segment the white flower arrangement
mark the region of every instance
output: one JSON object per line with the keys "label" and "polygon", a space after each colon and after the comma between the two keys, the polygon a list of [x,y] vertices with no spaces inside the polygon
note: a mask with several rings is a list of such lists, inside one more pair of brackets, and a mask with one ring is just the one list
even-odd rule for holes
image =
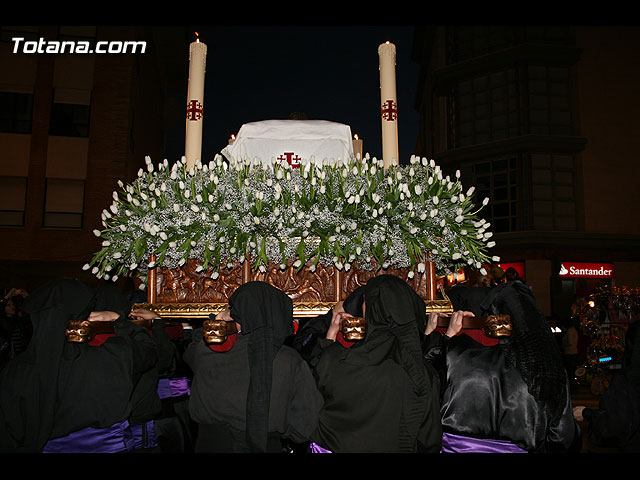
{"label": "white flower arrangement", "polygon": [[[382,160],[366,156],[362,159],[303,160],[299,169],[274,160],[264,165],[259,159],[238,161],[217,155],[208,165],[198,162],[188,170],[184,157],[170,168],[166,159],[155,168],[148,156],[135,181],[126,185],[119,180],[120,191],[113,191],[113,204],[102,212],[102,230],[93,230],[96,236],[103,239],[102,247],[84,267],[100,278],[116,281],[119,276],[136,274],[144,279],[148,268],[158,266],[173,268],[184,265],[190,257],[202,260],[201,270],[218,270],[249,259],[253,269],[263,271],[271,261],[285,269],[290,264],[299,271],[306,266],[314,271],[318,264],[332,265],[339,269],[368,269],[392,266],[424,272],[427,254],[438,272],[449,273],[467,265],[482,271],[482,265],[497,260],[486,253],[496,243],[490,240],[489,223],[477,216],[488,199],[478,208],[472,201],[474,188],[463,189],[457,171],[455,180],[445,177],[434,161],[412,156],[409,165],[384,168]],[[153,264],[148,264],[151,253],[157,258]]]}

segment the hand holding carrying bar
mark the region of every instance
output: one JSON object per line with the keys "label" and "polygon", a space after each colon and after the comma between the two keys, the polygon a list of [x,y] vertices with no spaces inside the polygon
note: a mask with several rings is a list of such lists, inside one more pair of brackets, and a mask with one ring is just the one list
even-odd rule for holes
{"label": "hand holding carrying bar", "polygon": [[475,317],[472,312],[462,311],[456,311],[450,316],[438,313],[430,313],[427,328],[424,330],[426,335],[430,334],[437,328],[447,328],[445,335],[452,337],[456,335],[463,329],[481,329],[485,335],[492,338],[508,337],[511,333],[511,321],[509,315],[492,315],[485,317]]}
{"label": "hand holding carrying bar", "polygon": [[203,336],[206,344],[222,344],[227,340],[228,336],[239,332],[238,324],[234,321],[230,314],[230,311],[227,307],[227,309],[220,311],[213,319],[211,314],[209,319],[203,322]]}
{"label": "hand holding carrying bar", "polygon": [[[71,320],[68,322],[65,334],[68,341],[72,343],[88,343],[92,341],[97,334],[111,334],[115,333],[113,322],[121,316],[118,313],[110,311],[95,311],[90,313],[87,319],[81,320]],[[152,325],[152,319],[142,318],[135,318],[131,322],[150,330]]]}

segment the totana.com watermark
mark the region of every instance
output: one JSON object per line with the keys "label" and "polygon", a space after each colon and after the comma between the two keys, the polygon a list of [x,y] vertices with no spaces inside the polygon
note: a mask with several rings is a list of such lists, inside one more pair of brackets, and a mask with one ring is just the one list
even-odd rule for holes
{"label": "totana.com watermark", "polygon": [[44,53],[51,53],[55,54],[64,53],[89,54],[95,53],[100,54],[116,54],[139,53],[145,53],[146,47],[146,41],[97,41],[94,48],[90,41],[77,41],[65,40],[61,41],[40,39],[36,41],[26,41],[21,37],[13,37],[13,53],[23,53],[27,54]]}

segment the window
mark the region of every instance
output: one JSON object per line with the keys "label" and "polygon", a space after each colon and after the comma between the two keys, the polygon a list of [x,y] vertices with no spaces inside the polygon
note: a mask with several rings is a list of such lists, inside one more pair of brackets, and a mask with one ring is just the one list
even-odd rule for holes
{"label": "window", "polygon": [[572,34],[570,28],[563,26],[524,26],[524,33],[525,41],[532,43],[550,44],[565,45],[569,45],[573,43]]}
{"label": "window", "polygon": [[449,49],[450,55],[449,62],[453,63],[488,54],[526,43],[533,44],[556,45],[569,45],[574,42],[571,29],[565,26],[466,26],[448,28],[450,45]]}
{"label": "window", "polygon": [[93,46],[95,46],[97,31],[96,26],[61,26],[58,30],[58,41],[72,41],[76,42],[80,41],[89,42]]}
{"label": "window", "polygon": [[496,232],[508,232],[520,229],[519,174],[518,176],[520,160],[516,155],[503,158],[476,162],[472,166],[476,196],[480,201],[486,197],[491,201],[480,213],[485,219],[491,223],[491,231]]}
{"label": "window", "polygon": [[5,92],[0,92],[0,133],[12,133],[27,134],[31,133],[32,123],[33,97],[33,93]]}
{"label": "window", "polygon": [[84,192],[85,180],[69,179],[47,178],[46,181],[45,204],[43,224],[44,227],[66,228],[82,228],[82,221],[84,206]]}
{"label": "window", "polygon": [[461,61],[470,58],[486,54],[496,50],[506,48],[513,45],[517,38],[517,29],[512,27],[493,26],[475,26],[471,27],[456,27],[454,30],[455,61]]}
{"label": "window", "polygon": [[89,133],[90,106],[86,105],[78,105],[53,102],[51,113],[50,135],[78,137],[87,137]]}
{"label": "window", "polygon": [[455,128],[450,132],[454,134],[450,139],[451,148],[468,146],[516,136],[519,128],[516,76],[514,68],[458,82],[454,90]]}
{"label": "window", "polygon": [[24,216],[26,200],[27,182],[27,177],[5,176],[0,176],[0,225],[5,226],[24,226]]}
{"label": "window", "polygon": [[530,65],[528,69],[529,126],[530,134],[553,135],[572,135],[572,122],[570,113],[569,90],[569,84],[570,80],[568,67],[556,67],[536,66]]}
{"label": "window", "polygon": [[532,211],[533,229],[542,230],[559,230],[568,231],[577,229],[576,216],[575,193],[574,189],[575,179],[575,161],[573,156],[569,155],[539,154],[531,154]]}
{"label": "window", "polygon": [[54,93],[54,98],[51,111],[50,126],[50,134],[58,136],[81,137],[89,137],[90,111],[90,91],[65,89],[56,89]]}
{"label": "window", "polygon": [[0,42],[7,43],[13,43],[12,38],[23,38],[27,41],[35,41],[39,39],[39,27],[35,26],[0,26]]}

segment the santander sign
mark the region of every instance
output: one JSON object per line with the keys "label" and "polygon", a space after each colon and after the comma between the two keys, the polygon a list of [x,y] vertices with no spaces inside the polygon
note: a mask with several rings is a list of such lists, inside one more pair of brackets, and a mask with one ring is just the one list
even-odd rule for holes
{"label": "santander sign", "polygon": [[566,278],[614,278],[614,268],[613,264],[607,263],[586,263],[566,262],[562,262],[560,267],[559,276]]}

